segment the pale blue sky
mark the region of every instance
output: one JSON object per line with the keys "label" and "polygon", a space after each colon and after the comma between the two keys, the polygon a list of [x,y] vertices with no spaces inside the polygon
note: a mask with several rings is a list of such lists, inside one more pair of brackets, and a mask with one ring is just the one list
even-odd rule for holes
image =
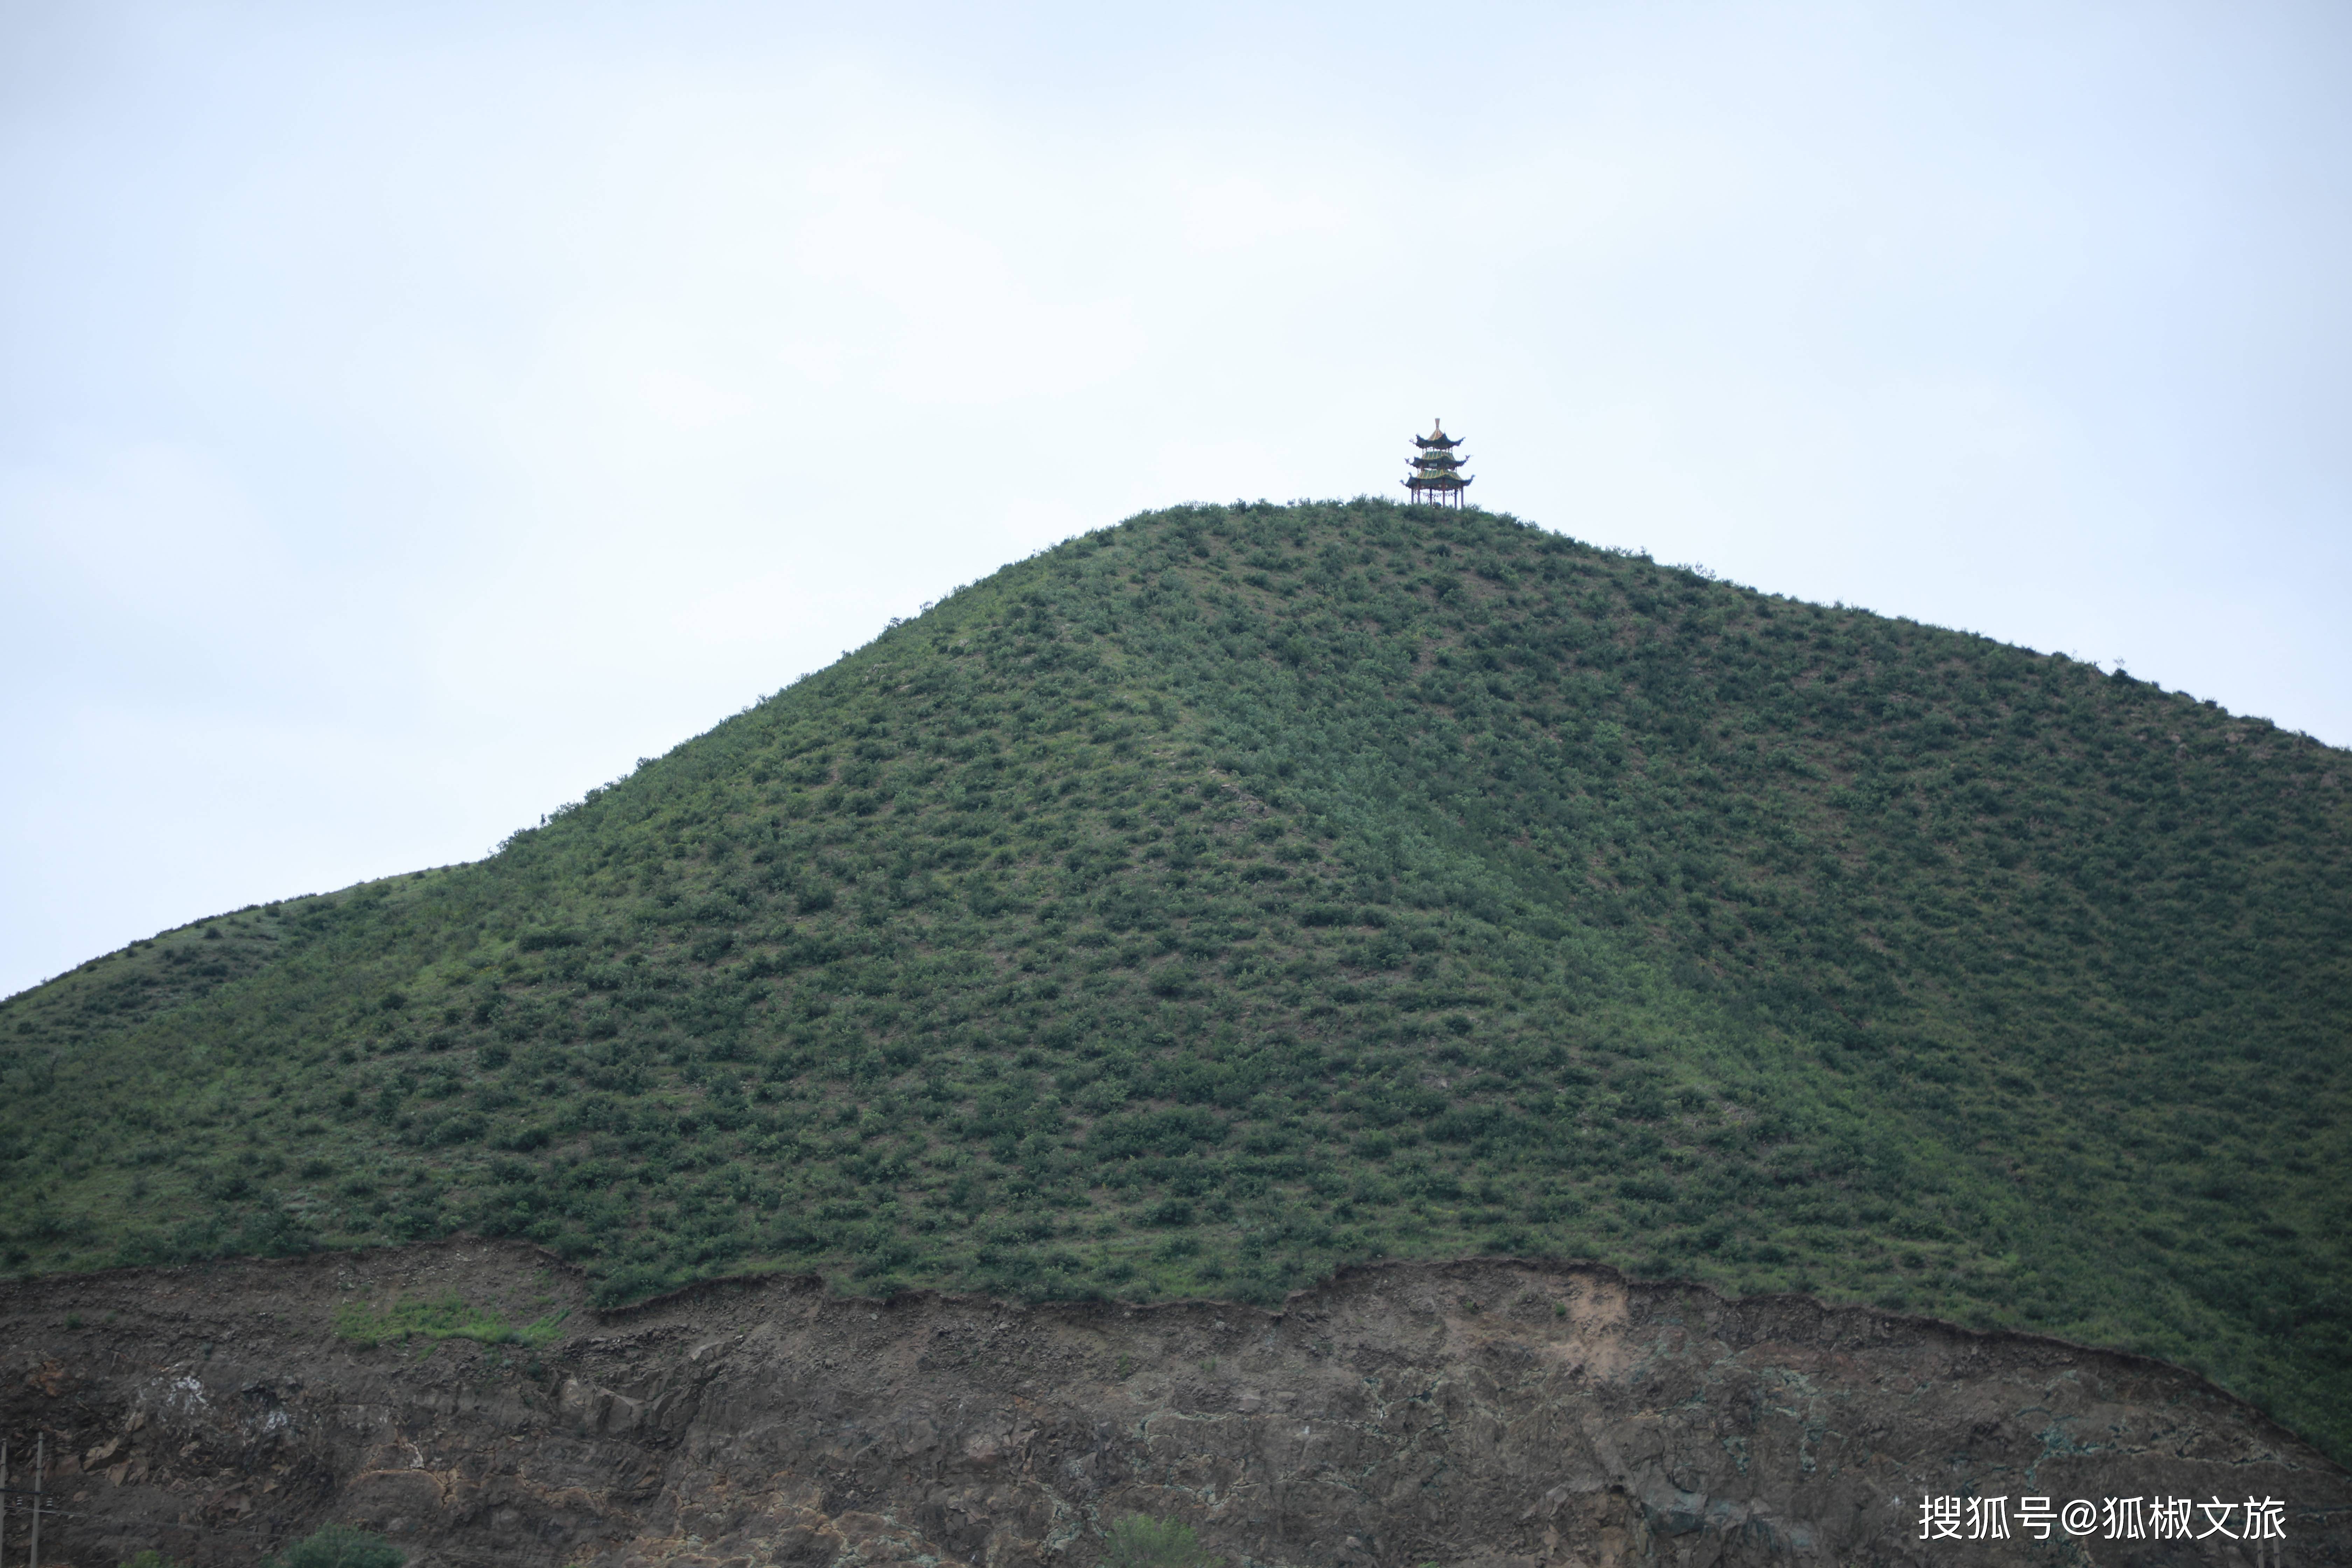
{"label": "pale blue sky", "polygon": [[2352,740],[2352,20],[2342,5],[1779,5],[1135,7],[106,5],[0,5],[0,994],[157,929],[247,902],[478,856],[502,834],[861,643],[886,619],[1066,534],[1179,500],[1397,494],[1408,435],[1438,415],[1470,438],[1479,499],[1549,526],[1798,596],[1860,605],[2106,662],[2341,745]]}

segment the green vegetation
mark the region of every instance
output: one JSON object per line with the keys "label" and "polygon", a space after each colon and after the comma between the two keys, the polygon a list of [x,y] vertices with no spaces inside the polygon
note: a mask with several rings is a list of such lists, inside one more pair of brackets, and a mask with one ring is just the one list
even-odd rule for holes
{"label": "green vegetation", "polygon": [[331,1522],[278,1555],[263,1557],[261,1568],[401,1568],[406,1554],[382,1538],[349,1526]]}
{"label": "green vegetation", "polygon": [[1103,1561],[1104,1568],[1220,1568],[1224,1560],[1209,1553],[1200,1543],[1192,1528],[1180,1521],[1157,1519],[1141,1515],[1129,1515],[1118,1520],[1108,1531]]}
{"label": "green vegetation", "polygon": [[142,1550],[121,1564],[121,1568],[184,1568],[183,1564],[166,1557],[157,1550],[151,1548]]}
{"label": "green vegetation", "polygon": [[1958,633],[1773,597],[1481,514],[1363,502],[1150,513],[1009,568],[466,865],[241,912],[141,943],[0,1005],[0,1261],[40,1270],[415,1239],[464,1229],[535,1238],[589,1268],[607,1302],[744,1268],[821,1269],[862,1290],[926,1284],[1034,1295],[1275,1299],[1347,1259],[1497,1251],[1585,1256],[1744,1292],[1790,1289],[2130,1347],[2194,1365],[2352,1453],[2352,1159],[2344,1048],[2352,976],[2351,757],[2185,696]]}
{"label": "green vegetation", "polygon": [[428,1301],[393,1302],[378,1310],[363,1300],[341,1305],[333,1314],[334,1331],[341,1338],[369,1348],[387,1341],[420,1338],[434,1341],[460,1337],[492,1345],[514,1343],[538,1349],[561,1338],[562,1324],[569,1310],[559,1310],[525,1324],[515,1325],[496,1310],[470,1305],[454,1292]]}

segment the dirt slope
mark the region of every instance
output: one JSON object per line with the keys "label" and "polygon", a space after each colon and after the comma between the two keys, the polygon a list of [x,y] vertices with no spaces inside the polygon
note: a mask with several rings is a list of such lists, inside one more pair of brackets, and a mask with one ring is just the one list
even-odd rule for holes
{"label": "dirt slope", "polygon": [[[1819,1563],[2352,1563],[2352,1477],[2235,1400],[2178,1369],[2127,1356],[1781,1298],[1727,1301],[1692,1286],[1632,1283],[1608,1268],[1492,1260],[1358,1269],[1274,1312],[1212,1303],[1028,1307],[925,1294],[872,1302],[789,1278],[707,1286],[625,1312],[596,1315],[562,1266],[526,1247],[460,1241],[415,1248],[23,1281],[0,1287],[0,1417],[18,1469],[37,1429],[65,1462],[49,1479],[68,1512],[45,1525],[44,1563],[103,1568],[150,1544],[202,1564],[241,1563],[333,1517],[381,1529],[412,1549],[412,1564],[805,1565],[1094,1563],[1105,1523],[1129,1510],[1183,1517],[1237,1563],[1534,1568],[1538,1564]],[[2073,1498],[2281,1499],[2284,1543],[2204,1540],[1918,1541],[1922,1494]],[[522,1321],[569,1306],[569,1336],[537,1352],[457,1341],[361,1349],[332,1332],[338,1305],[456,1294]],[[22,1515],[11,1520],[9,1561],[23,1551]]]}

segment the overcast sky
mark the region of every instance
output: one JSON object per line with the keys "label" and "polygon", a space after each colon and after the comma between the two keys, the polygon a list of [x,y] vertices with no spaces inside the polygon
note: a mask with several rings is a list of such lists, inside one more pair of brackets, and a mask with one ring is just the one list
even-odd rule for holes
{"label": "overcast sky", "polygon": [[502,835],[864,642],[885,622],[1060,537],[1177,500],[1401,494],[1407,437],[1438,416],[1468,438],[1479,500],[1555,529],[1811,600],[1851,603],[2104,662],[2342,745],[2351,741],[2352,7],[2251,3],[1148,6],[0,4],[0,994],[161,928],[245,903],[480,856]]}

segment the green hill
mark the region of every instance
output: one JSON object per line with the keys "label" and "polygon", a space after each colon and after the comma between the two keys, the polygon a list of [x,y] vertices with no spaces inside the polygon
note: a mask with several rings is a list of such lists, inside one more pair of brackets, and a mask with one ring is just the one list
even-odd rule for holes
{"label": "green hill", "polygon": [[2345,1044],[2352,995],[2352,757],[2179,694],[1963,634],[1762,595],[1488,516],[1364,503],[1154,512],[1013,565],[468,864],[246,910],[140,943],[0,1005],[0,1186],[10,1267],[51,1269],[486,1232],[534,1237],[590,1267],[609,1300],[746,1268],[819,1268],[877,1291],[926,1283],[1038,1295],[1276,1295],[1349,1258],[1491,1251],[1587,1256],[1746,1292],[1784,1289],[2147,1350],[2209,1372],[2333,1447],[2352,1453],[2352,1174]]}

